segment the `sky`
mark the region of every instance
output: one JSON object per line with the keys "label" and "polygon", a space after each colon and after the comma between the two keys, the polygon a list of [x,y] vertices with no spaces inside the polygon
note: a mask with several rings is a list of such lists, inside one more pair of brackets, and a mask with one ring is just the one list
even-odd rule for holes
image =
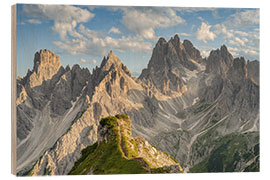
{"label": "sky", "polygon": [[42,49],[48,49],[59,55],[63,66],[78,64],[82,67],[87,67],[91,72],[94,67],[99,66],[103,58],[112,50],[129,69],[134,76],[138,76],[147,65],[151,57],[153,48],[160,37],[164,37],[167,41],[176,34],[180,36],[180,41],[187,39],[191,41],[196,48],[200,50],[203,57],[207,57],[211,50],[216,49],[225,44],[230,52],[235,57],[244,56],[246,60],[260,60],[259,54],[260,34],[260,24],[259,9],[241,8],[203,8],[159,7],[92,6],[56,5],[19,4],[17,7],[17,75],[22,77],[26,75],[28,69],[32,70],[33,66],[34,53]]}

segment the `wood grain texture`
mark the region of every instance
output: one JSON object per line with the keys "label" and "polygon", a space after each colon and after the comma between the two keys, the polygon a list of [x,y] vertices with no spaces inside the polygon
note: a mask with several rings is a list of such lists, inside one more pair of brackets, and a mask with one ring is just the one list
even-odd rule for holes
{"label": "wood grain texture", "polygon": [[15,175],[16,175],[16,136],[17,138],[16,129],[16,83],[17,66],[16,55],[16,50],[17,52],[16,45],[16,5],[13,5],[11,8],[11,27],[12,34],[11,32],[11,61],[12,59],[11,68],[11,150],[12,148],[11,157],[11,173]]}

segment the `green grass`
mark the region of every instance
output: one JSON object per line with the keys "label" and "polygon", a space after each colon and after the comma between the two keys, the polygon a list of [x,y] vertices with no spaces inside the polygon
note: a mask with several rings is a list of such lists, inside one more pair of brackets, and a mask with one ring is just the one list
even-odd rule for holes
{"label": "green grass", "polygon": [[[132,140],[130,139],[126,136],[125,136],[123,132],[121,132],[122,136],[121,134],[122,140],[121,139],[122,144],[121,145],[122,149],[127,157],[128,159],[136,157],[138,154],[137,142],[136,141],[132,139]],[[134,149],[130,147],[131,145],[135,148]],[[122,128],[121,129],[122,131]]]}
{"label": "green grass", "polygon": [[[212,141],[210,140],[203,146],[214,147],[209,156],[199,163],[193,166],[190,170],[190,172],[218,172],[234,172],[236,168],[237,163],[241,160],[247,162],[259,154],[258,145],[256,145],[253,147],[249,147],[249,140],[247,136],[242,134],[231,134]],[[248,170],[259,171],[259,161],[256,162]],[[203,149],[198,149],[198,151],[203,151]]]}
{"label": "green grass", "polygon": [[108,129],[112,129],[116,127],[117,125],[117,118],[113,116],[109,116],[105,118],[102,118],[100,121],[100,125],[104,127],[105,125]]}
{"label": "green grass", "polygon": [[213,119],[215,120],[212,120],[212,123],[215,124],[220,120]]}
{"label": "green grass", "polygon": [[[100,119],[100,125],[104,127],[105,125],[108,129],[106,136],[107,141],[98,142],[94,144],[83,149],[81,153],[82,155],[80,159],[76,161],[73,167],[69,173],[69,175],[82,175],[87,174],[90,172],[93,174],[134,174],[157,173],[168,173],[170,170],[170,168],[165,169],[161,168],[150,168],[150,165],[143,159],[137,157],[138,151],[137,142],[133,138],[129,137],[130,128],[130,121],[128,115],[116,115],[115,117],[111,116],[104,118]],[[124,120],[124,122],[118,122],[118,119]],[[120,127],[128,125],[129,127]]]}
{"label": "green grass", "polygon": [[244,169],[244,172],[259,172],[259,157],[256,157],[255,161],[249,166]]}
{"label": "green grass", "polygon": [[107,142],[101,141],[103,142],[96,143],[86,148],[82,152],[82,157],[77,161],[72,169],[69,173],[71,175],[75,175],[86,174],[91,171],[95,174],[134,174],[149,173],[142,165],[139,161],[125,158],[122,152],[120,144],[120,138],[117,127],[117,118],[112,116],[101,119],[100,124],[103,126],[107,126],[110,131],[107,136],[108,140]]}
{"label": "green grass", "polygon": [[80,174],[86,174],[92,169],[93,173],[96,174],[130,174],[147,173],[147,171],[142,167],[141,163],[135,160],[129,160],[125,158],[120,150],[120,146],[118,138],[113,141],[109,141],[108,143],[102,142],[97,146],[96,145],[92,145],[96,147],[91,147],[84,151],[85,153],[85,157],[80,158],[76,163],[69,174],[73,175]]}
{"label": "green grass", "polygon": [[128,114],[117,114],[115,117],[119,119],[121,119],[128,120],[129,118]]}

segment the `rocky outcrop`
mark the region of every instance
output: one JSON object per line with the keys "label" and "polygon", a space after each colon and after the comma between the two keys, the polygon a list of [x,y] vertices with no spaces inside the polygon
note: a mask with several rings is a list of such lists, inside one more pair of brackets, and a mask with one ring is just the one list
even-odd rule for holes
{"label": "rocky outcrop", "polygon": [[49,50],[45,49],[39,51],[35,53],[34,61],[34,65],[31,76],[30,76],[28,80],[30,88],[37,87],[35,86],[40,86],[43,82],[44,81],[52,79],[52,78],[58,71],[61,66],[60,60],[59,56],[55,54]]}
{"label": "rocky outcrop", "polygon": [[222,75],[226,73],[228,69],[232,64],[233,60],[233,56],[229,53],[226,46],[224,45],[219,49],[213,50],[211,51],[209,56],[207,59],[206,64],[206,68],[205,72],[208,73],[212,72],[213,73],[221,74]]}
{"label": "rocky outcrop", "polygon": [[260,68],[259,61],[257,60],[253,60],[255,61],[249,61],[247,62],[248,78],[256,84],[259,85],[259,80],[260,74],[259,76],[260,72],[259,70]]}
{"label": "rocky outcrop", "polygon": [[196,61],[201,61],[200,53],[194,48],[192,44],[185,40],[185,44],[181,43],[178,35],[176,35],[167,42],[164,38],[160,38],[155,47],[152,56],[146,69],[143,70],[139,78],[147,84],[152,84],[162,93],[166,95],[183,94],[186,90],[183,78],[187,76],[186,75],[186,71],[192,71],[198,68],[194,63],[193,57]]}
{"label": "rocky outcrop", "polygon": [[[124,174],[143,173],[180,173],[182,170],[179,163],[172,159],[169,155],[159,151],[154,147],[149,144],[143,137],[131,138],[131,124],[128,115],[121,115],[112,116],[106,117],[101,119],[100,124],[98,128],[98,141],[93,145],[88,147],[82,151],[83,155],[76,163],[69,174],[75,175],[78,174],[119,174],[126,173]],[[111,154],[108,156],[107,156],[109,152]],[[100,153],[100,148],[102,150]]]}
{"label": "rocky outcrop", "polygon": [[200,51],[194,47],[192,43],[188,40],[184,40],[183,45],[184,46],[187,53],[189,54],[190,58],[191,58],[198,62],[202,62],[203,60],[200,54]]}

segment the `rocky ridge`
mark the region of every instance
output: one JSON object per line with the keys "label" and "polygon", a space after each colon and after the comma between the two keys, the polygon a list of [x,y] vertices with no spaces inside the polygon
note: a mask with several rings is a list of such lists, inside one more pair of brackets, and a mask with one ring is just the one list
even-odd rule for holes
{"label": "rocky ridge", "polygon": [[138,137],[132,138],[131,135],[131,127],[130,129],[131,122],[128,115],[119,115],[106,117],[101,119],[98,129],[98,141],[93,145],[88,147],[82,151],[83,156],[76,162],[69,174],[122,174],[145,173],[178,173],[182,171],[180,165],[167,154],[159,151],[154,147],[153,147],[142,137]]}

